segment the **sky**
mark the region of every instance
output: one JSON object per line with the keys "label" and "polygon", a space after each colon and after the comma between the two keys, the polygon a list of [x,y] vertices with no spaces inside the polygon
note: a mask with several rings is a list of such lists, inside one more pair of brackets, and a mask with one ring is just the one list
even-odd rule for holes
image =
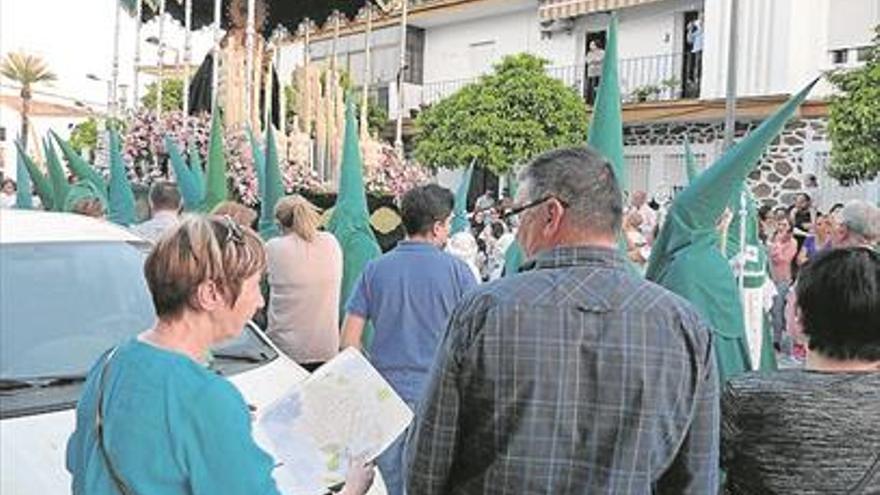
{"label": "sky", "polygon": [[[12,51],[22,51],[41,56],[59,79],[53,85],[42,87],[45,91],[80,100],[100,110],[105,109],[108,93],[107,83],[88,79],[85,74],[94,74],[106,80],[110,79],[112,68],[115,9],[115,0],[0,0],[0,56]],[[119,83],[132,86],[135,37],[135,21],[122,11],[120,27],[120,62]],[[198,65],[211,46],[211,31],[203,30],[193,34],[193,63]],[[184,38],[182,26],[169,19],[166,25],[166,39],[171,46],[179,47],[182,60]],[[157,46],[142,42],[141,47],[141,64],[155,64],[157,60]],[[142,27],[141,40],[158,34],[158,22],[154,20]],[[168,49],[165,56],[166,63],[174,63],[174,52]],[[141,85],[149,83],[154,77],[143,73],[140,77]],[[131,101],[133,92],[130,88],[127,100]],[[4,79],[1,83],[5,85],[10,83]]]}

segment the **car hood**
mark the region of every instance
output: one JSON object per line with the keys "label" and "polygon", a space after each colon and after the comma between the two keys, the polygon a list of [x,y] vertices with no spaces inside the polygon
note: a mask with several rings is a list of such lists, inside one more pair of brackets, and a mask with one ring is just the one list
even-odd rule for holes
{"label": "car hood", "polygon": [[[8,419],[0,422],[0,493],[39,493],[49,495],[70,493],[70,476],[66,469],[66,443],[75,428],[75,409]],[[308,376],[307,372],[280,352],[278,357],[265,365],[236,375],[229,378],[241,392],[248,404],[254,408],[256,415],[294,385]]]}

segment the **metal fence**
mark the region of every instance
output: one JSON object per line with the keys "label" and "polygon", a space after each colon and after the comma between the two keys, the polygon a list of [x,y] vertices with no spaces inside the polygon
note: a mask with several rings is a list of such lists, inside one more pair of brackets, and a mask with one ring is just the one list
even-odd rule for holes
{"label": "metal fence", "polygon": [[[623,102],[664,101],[699,97],[699,91],[701,71],[700,62],[690,54],[675,53],[622,59],[619,62],[619,80]],[[547,75],[561,81],[579,93],[591,105],[595,92],[590,90],[589,84],[598,85],[599,78],[587,79],[585,65],[550,67],[546,69]],[[422,85],[420,105],[427,106],[447,97],[469,84],[476,82],[480,78],[469,78],[453,80],[432,82]]]}

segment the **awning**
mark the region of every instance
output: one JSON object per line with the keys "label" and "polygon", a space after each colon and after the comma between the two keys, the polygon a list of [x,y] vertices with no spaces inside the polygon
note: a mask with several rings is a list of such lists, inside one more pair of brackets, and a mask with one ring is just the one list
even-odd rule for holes
{"label": "awning", "polygon": [[542,20],[551,20],[577,16],[597,12],[614,10],[629,7],[656,2],[660,0],[543,0],[539,10],[539,15]]}

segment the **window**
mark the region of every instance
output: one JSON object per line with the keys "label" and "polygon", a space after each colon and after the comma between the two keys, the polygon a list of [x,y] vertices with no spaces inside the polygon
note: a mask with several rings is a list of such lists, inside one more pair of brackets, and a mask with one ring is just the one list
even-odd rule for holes
{"label": "window", "polygon": [[410,83],[419,85],[423,84],[424,74],[424,57],[425,35],[424,29],[413,27],[411,26],[407,28],[406,47],[406,59],[407,66],[404,72],[404,81]]}
{"label": "window", "polygon": [[861,63],[862,62],[867,62],[871,51],[871,47],[861,47],[856,49],[856,61]]}
{"label": "window", "polygon": [[379,108],[383,109],[386,113],[390,112],[390,99],[389,86],[386,84],[376,88],[375,102]]}
{"label": "window", "polygon": [[836,65],[846,64],[848,57],[848,49],[839,49],[831,51],[831,55],[832,63]]}
{"label": "window", "polygon": [[6,141],[6,131],[5,127],[0,127],[0,142],[2,142]]}
{"label": "window", "polygon": [[468,50],[469,66],[472,75],[481,75],[489,72],[495,59],[495,51],[496,45],[495,41],[483,41],[481,42],[471,43]]}

